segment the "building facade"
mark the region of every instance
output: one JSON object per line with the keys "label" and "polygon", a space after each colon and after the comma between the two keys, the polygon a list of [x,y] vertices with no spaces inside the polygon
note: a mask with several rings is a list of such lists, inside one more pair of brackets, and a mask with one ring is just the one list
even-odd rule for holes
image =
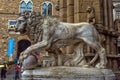
{"label": "building facade", "polygon": [[[116,18],[116,12],[115,14],[113,6],[115,3],[115,1],[109,0],[0,0],[0,41],[0,55],[7,60],[10,59],[10,56],[7,56],[8,50],[8,40],[12,38],[13,40],[14,38],[14,49],[13,56],[11,57],[15,58],[19,53],[25,49],[26,48],[22,48],[22,46],[26,45],[26,47],[30,45],[31,45],[29,38],[26,36],[19,35],[19,33],[15,33],[14,30],[15,26],[14,26],[16,21],[15,21],[19,13],[25,11],[25,10],[32,11],[36,11],[41,12],[42,15],[47,15],[55,17],[59,19],[60,21],[73,23],[86,22],[86,21],[91,23],[91,24],[95,25],[96,29],[99,31],[100,35],[101,42],[104,47],[105,47],[107,56],[108,58],[108,66],[106,67],[110,68],[115,71],[118,71],[118,57],[119,59],[118,52],[117,43],[120,29],[119,31],[119,27],[115,25],[115,21],[118,16]],[[88,46],[84,46],[84,51],[86,55],[86,57],[93,57],[94,55],[94,50],[93,50]],[[23,44],[25,45],[20,45]],[[7,57],[9,58],[6,58]]]}
{"label": "building facade", "polygon": [[[27,45],[31,45],[27,43],[29,43],[30,43],[28,38],[26,37],[28,36],[20,36],[19,33],[15,33],[15,26],[17,17],[19,13],[25,11],[25,10],[32,11],[36,11],[41,12],[41,14],[46,14],[44,13],[43,13],[44,9],[41,7],[45,7],[43,5],[45,1],[45,4],[48,4],[46,5],[52,7],[52,10],[54,10],[50,13],[47,12],[47,14],[54,15],[56,15],[57,14],[54,6],[56,5],[53,6],[53,4],[56,4],[57,2],[56,0],[52,1],[38,0],[32,1],[34,0],[4,0],[6,1],[2,0],[0,2],[0,34],[1,32],[0,36],[1,34],[0,39],[1,39],[0,42],[1,40],[0,46],[1,44],[0,49],[0,53],[1,53],[0,55],[2,56],[1,58],[5,61],[12,58],[13,57],[17,56],[17,53],[20,53],[22,49],[23,51],[24,49],[25,48],[20,47],[16,47],[19,45],[23,43],[24,45],[22,46]],[[14,42],[13,46],[14,45],[13,49],[14,49],[12,53],[9,49],[8,43],[9,45],[9,39],[11,39],[11,37],[14,41]],[[18,50],[18,48],[22,48],[21,50]],[[48,5],[49,2],[52,5]],[[50,9],[49,12],[51,11]],[[10,55],[13,54],[12,56]],[[41,11],[42,8],[42,12]],[[27,41],[28,39],[28,42]],[[9,51],[11,52],[8,52]],[[10,53],[12,54],[9,54]]]}

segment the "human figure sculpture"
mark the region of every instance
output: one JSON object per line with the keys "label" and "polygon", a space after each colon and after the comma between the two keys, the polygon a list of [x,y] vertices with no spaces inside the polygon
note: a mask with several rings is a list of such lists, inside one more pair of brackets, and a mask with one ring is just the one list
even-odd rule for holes
{"label": "human figure sculpture", "polygon": [[119,33],[120,31],[120,19],[116,19],[114,22],[115,28]]}
{"label": "human figure sculpture", "polygon": [[96,20],[95,19],[95,11],[94,7],[89,5],[86,10],[87,14],[87,21],[88,23],[95,24]]}
{"label": "human figure sculpture", "polygon": [[[105,50],[101,45],[99,41],[99,35],[95,28],[92,24],[86,22],[78,23],[68,23],[60,22],[57,20],[48,16],[42,16],[36,12],[34,12],[34,14],[30,12],[24,12],[20,14],[17,20],[16,29],[17,32],[18,30],[21,34],[25,34],[26,33],[35,43],[29,47],[24,51],[22,52],[20,56],[20,60],[22,60],[27,57],[30,53],[31,52],[40,49],[44,48],[45,50],[46,48],[48,49],[53,45],[60,41],[64,41],[65,44],[68,45],[80,43],[80,45],[78,49],[76,49],[77,51],[77,56],[71,60],[70,61],[70,65],[73,61],[73,63],[77,64],[82,60],[79,54],[83,54],[82,48],[83,49],[81,42],[84,43],[85,43],[91,47],[96,51],[96,54],[98,54],[100,58],[100,63],[99,63],[95,66],[98,68],[105,68],[107,63],[107,60]],[[34,18],[36,19],[34,22]],[[84,59],[84,54],[83,57]],[[69,65],[69,60],[68,63]],[[38,17],[35,17],[36,16]]]}

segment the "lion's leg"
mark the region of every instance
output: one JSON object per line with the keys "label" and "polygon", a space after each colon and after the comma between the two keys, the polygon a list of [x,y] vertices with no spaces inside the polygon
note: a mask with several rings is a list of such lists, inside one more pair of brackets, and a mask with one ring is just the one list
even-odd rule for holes
{"label": "lion's leg", "polygon": [[57,54],[55,54],[57,58],[57,60],[56,58],[57,64],[58,66],[62,66],[63,65],[62,60],[63,59],[62,52],[61,53],[60,48],[56,48],[55,53]]}
{"label": "lion's leg", "polygon": [[95,66],[98,68],[106,68],[107,61],[106,52],[105,54],[105,50],[102,46],[98,51],[98,52],[100,59],[100,63],[99,63]]}
{"label": "lion's leg", "polygon": [[82,38],[86,43],[96,51],[100,58],[100,63],[96,65],[96,67],[101,68],[105,68],[107,63],[107,60],[105,50],[99,43],[100,42],[97,42],[94,38],[90,37],[86,38]]}
{"label": "lion's leg", "polygon": [[[46,47],[48,44],[48,40],[42,40],[42,41],[30,46],[31,47],[29,47],[24,51],[21,53],[19,54],[21,54],[20,57],[19,61],[22,62],[27,56],[28,58],[28,56],[31,52],[36,50],[42,48]],[[47,37],[47,36],[46,35],[46,37]]]}
{"label": "lion's leg", "polygon": [[54,45],[55,56],[56,58],[56,62],[58,66],[62,66],[63,65],[62,60],[63,62],[63,54],[59,47],[56,45]]}

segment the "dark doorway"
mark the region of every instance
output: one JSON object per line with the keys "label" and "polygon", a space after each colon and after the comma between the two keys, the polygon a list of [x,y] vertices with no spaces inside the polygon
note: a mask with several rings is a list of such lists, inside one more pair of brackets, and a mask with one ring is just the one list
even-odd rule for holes
{"label": "dark doorway", "polygon": [[120,45],[118,48],[118,52],[120,55]]}
{"label": "dark doorway", "polygon": [[19,43],[16,45],[18,45],[17,48],[17,58],[19,58],[21,52],[25,50],[25,49],[31,45],[31,42],[29,40],[23,39],[17,42]]}

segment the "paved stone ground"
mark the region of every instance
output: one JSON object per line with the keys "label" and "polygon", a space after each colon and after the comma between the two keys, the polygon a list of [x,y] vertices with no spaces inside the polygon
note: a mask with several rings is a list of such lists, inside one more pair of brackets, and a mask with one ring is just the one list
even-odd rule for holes
{"label": "paved stone ground", "polygon": [[14,74],[11,74],[7,75],[6,79],[4,80],[14,80]]}
{"label": "paved stone ground", "polygon": [[14,68],[12,67],[9,69],[7,69],[6,79],[4,80],[14,80]]}

